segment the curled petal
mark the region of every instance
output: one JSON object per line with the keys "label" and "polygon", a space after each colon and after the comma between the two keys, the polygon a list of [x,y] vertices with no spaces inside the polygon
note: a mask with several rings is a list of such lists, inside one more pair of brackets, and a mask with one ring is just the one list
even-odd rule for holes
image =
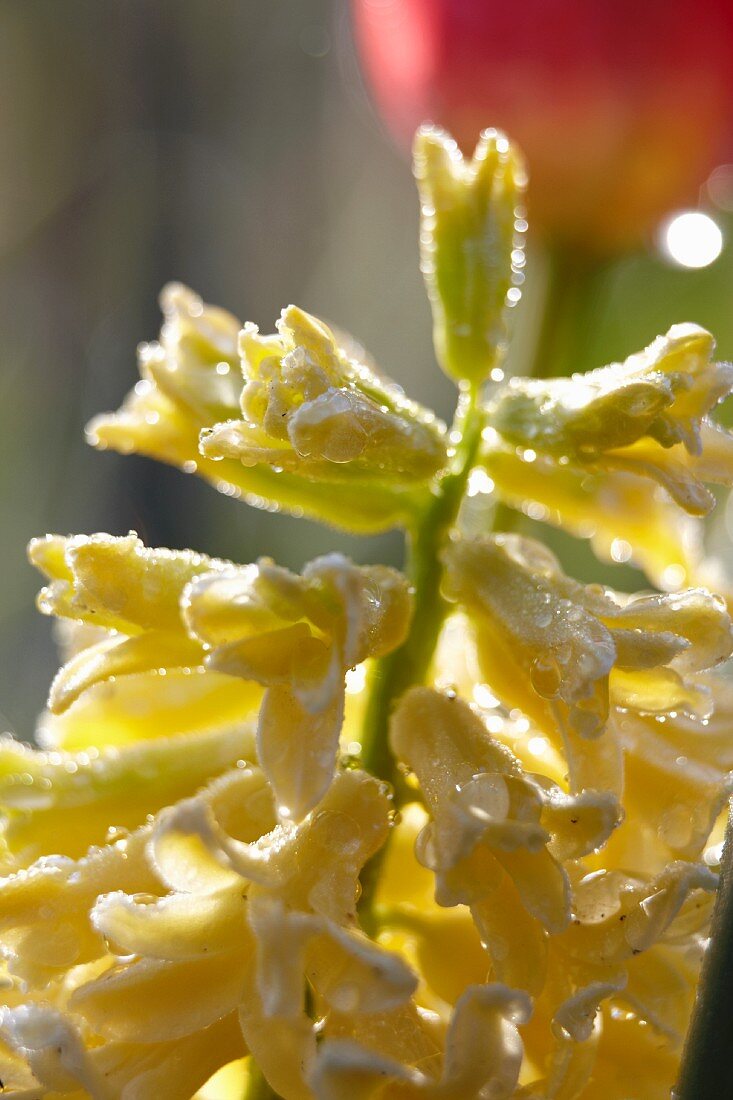
{"label": "curled petal", "polygon": [[[159,877],[172,889],[190,893],[213,893],[245,880],[269,890],[292,908],[319,913],[341,924],[354,920],[358,877],[363,865],[379,848],[388,834],[390,805],[385,786],[361,771],[339,772],[321,803],[300,824],[285,819],[264,834],[257,818],[239,824],[239,832],[254,832],[255,840],[242,840],[227,833],[204,798],[189,799],[159,814],[150,842],[150,854]],[[234,791],[246,799],[248,787],[260,789],[263,780],[257,772],[238,774]]]}
{"label": "curled petal", "polygon": [[382,1091],[386,1082],[400,1083],[393,1093],[395,1097],[424,1096],[430,1100],[444,1100],[459,1096],[467,1100],[477,1100],[482,1096],[490,1096],[498,1100],[509,1100],[516,1086],[524,1049],[516,1026],[526,1023],[531,1013],[531,1003],[527,995],[496,984],[468,988],[456,1004],[446,1037],[446,1051],[442,1078],[437,1081],[416,1070],[375,1054],[356,1044],[342,1041],[327,1041],[320,1051],[310,1079],[317,1100],[333,1100],[346,1094],[346,1088],[353,1089],[353,1095],[365,1099],[379,1095],[392,1096],[391,1090]]}
{"label": "curled petal", "polygon": [[[235,1011],[242,999],[245,972],[250,963],[252,947],[245,937],[238,949],[208,957],[173,961],[143,958],[117,966],[76,989],[69,1000],[70,1008],[84,1018],[95,1033],[109,1039],[135,1043],[143,1034],[148,1042],[163,1042],[193,1035]],[[181,996],[184,990],[195,991],[195,996]]]}
{"label": "curled petal", "polygon": [[120,954],[167,960],[184,960],[234,950],[246,940],[246,904],[241,890],[234,888],[219,893],[202,895],[176,894],[161,899],[137,898],[118,891],[98,898],[91,912],[91,923]]}
{"label": "curled petal", "polygon": [[303,1011],[304,976],[308,977],[316,991],[337,1011],[357,1014],[389,1011],[408,1000],[416,988],[416,977],[399,956],[382,948],[354,930],[342,928],[321,916],[285,910],[282,904],[263,895],[252,898],[249,910],[249,921],[257,941],[259,991],[265,1011],[270,1015],[294,1016]]}
{"label": "curled petal", "polygon": [[609,982],[592,982],[562,1004],[555,1014],[552,1025],[554,1032],[559,1039],[571,1039],[576,1042],[585,1042],[590,1038],[601,1002],[619,991],[625,984],[625,977]]}
{"label": "curled petal", "polygon": [[229,868],[225,859],[220,857],[219,830],[209,805],[202,798],[193,798],[181,802],[158,815],[149,843],[149,856],[159,878],[169,888],[185,894],[209,894],[236,887],[238,880],[236,872]]}
{"label": "curled petal", "polygon": [[80,1086],[98,1100],[113,1100],[114,1093],[99,1071],[94,1068],[82,1038],[77,1030],[63,1014],[51,1006],[30,1003],[13,1008],[0,1008],[0,1033],[10,1046],[26,1060],[34,1076],[45,1088],[46,1092],[75,1093]]}
{"label": "curled petal", "polygon": [[184,622],[190,634],[206,646],[224,645],[269,631],[282,624],[278,615],[259,594],[257,583],[260,570],[255,563],[246,566],[232,567],[224,571],[205,573],[193,579],[182,595],[181,606]]}
{"label": "curled petal", "polygon": [[358,876],[364,864],[381,846],[388,834],[390,803],[385,786],[364,772],[348,771],[337,774],[322,802],[297,827],[286,821],[256,844],[245,845],[233,839],[224,840],[226,854],[240,874],[261,884],[276,887],[287,904],[317,912],[341,924],[354,919]]}
{"label": "curled petal", "polygon": [[[65,616],[132,635],[147,629],[179,630],[180,626],[180,598],[186,584],[196,575],[227,566],[223,563],[194,552],[146,548],[134,533],[122,538],[101,534],[63,539],[65,566],[60,573],[49,573],[51,584],[39,595],[39,607],[44,613]],[[45,540],[33,540],[29,547],[29,558],[42,570],[58,561],[58,550],[49,556],[45,545],[48,539],[58,543],[60,536],[47,536]]]}
{"label": "curled petal", "polygon": [[155,893],[160,887],[144,860],[144,846],[150,829],[143,828],[105,848],[94,849],[77,862],[57,856],[41,859],[26,870],[22,870],[0,880],[0,934],[9,971],[39,990],[64,973],[69,967],[99,959],[106,954],[105,943],[89,922],[89,911],[99,895],[117,889],[132,893]]}
{"label": "curled petal", "polygon": [[610,792],[587,790],[575,795],[567,795],[558,786],[542,784],[543,807],[541,820],[551,837],[548,849],[559,861],[579,858],[601,848],[623,819],[623,811],[616,797]]}
{"label": "curled petal", "polygon": [[523,1046],[517,1028],[528,1021],[532,1011],[530,998],[525,993],[497,984],[469,987],[456,1004],[446,1039],[446,1054],[442,1085],[442,1095],[478,1095],[482,1089],[498,1100],[511,1096],[517,1083],[523,1054]]}
{"label": "curled petal", "polygon": [[333,777],[339,736],[343,719],[343,696],[337,696],[325,710],[312,714],[304,709],[291,689],[282,685],[268,688],[260,712],[258,731],[258,757],[265,772],[272,783],[278,802],[278,811],[283,818],[302,819],[323,797]]}
{"label": "curled petal", "polygon": [[538,700],[560,700],[567,708],[569,724],[581,735],[593,736],[602,731],[608,714],[608,676],[617,654],[610,630],[579,601],[575,604],[570,596],[577,594],[560,579],[557,563],[544,549],[539,557],[539,545],[513,536],[496,536],[491,539],[453,542],[446,554],[448,595],[462,604],[477,621],[480,654],[487,679],[507,703],[544,717],[540,724],[554,725],[547,706]]}
{"label": "curled petal", "polygon": [[[670,663],[675,669],[684,672],[693,672],[712,668],[730,656],[733,646],[733,633],[730,619],[723,600],[703,589],[691,589],[670,594],[637,597],[614,614],[614,623],[638,639],[650,634],[649,644],[661,642],[671,647],[667,659],[653,661],[654,665]],[[639,654],[638,663],[625,662],[633,667],[645,667],[643,654]],[[648,667],[654,666],[647,660]]]}
{"label": "curled petal", "polygon": [[434,820],[420,834],[417,851],[419,860],[436,872],[436,899],[441,905],[474,904],[491,895],[502,879],[502,867],[513,880],[527,909],[553,931],[563,928],[569,916],[567,876],[546,849],[550,837],[540,824],[542,801],[537,788],[523,777],[518,763],[508,751],[491,738],[480,719],[459,698],[416,687],[403,696],[391,722],[391,740],[396,753],[416,772]]}
{"label": "curled petal", "polygon": [[85,1045],[78,1031],[64,1015],[47,1005],[30,1004],[13,1010],[4,1009],[0,1027],[33,1070],[36,1080],[35,1088],[29,1081],[26,1090],[13,1087],[17,1071],[3,1071],[4,1087],[23,1100],[38,1100],[49,1093],[78,1096],[81,1092],[98,1100],[111,1100],[122,1095],[133,1100],[154,1100],[162,1091],[173,1100],[189,1100],[192,1089],[202,1085],[220,1065],[243,1055],[245,1050],[240,1030],[231,1016],[182,1041],[158,1043],[126,1042],[108,1042],[90,1047]]}
{"label": "curled petal", "polygon": [[55,714],[63,713],[85,692],[97,684],[104,683],[114,678],[153,670],[200,667],[203,661],[203,651],[197,643],[173,633],[151,630],[142,635],[130,637],[113,636],[84,649],[63,666],[52,683],[48,704],[50,711]]}
{"label": "curled petal", "polygon": [[491,422],[493,427],[513,443],[563,455],[579,454],[587,457],[620,450],[644,438],[655,441],[658,451],[682,442],[691,454],[699,453],[701,419],[733,386],[733,367],[710,363],[715,344],[709,333],[695,325],[675,325],[665,336],[658,337],[648,348],[623,362],[567,379],[540,380],[513,378],[493,402]]}
{"label": "curled petal", "polygon": [[320,801],[333,775],[344,707],[344,684],[347,670],[371,656],[382,655],[401,643],[406,635],[411,613],[411,601],[407,583],[400,574],[385,567],[358,568],[340,554],[329,554],[310,563],[299,577],[264,558],[254,566],[197,578],[184,592],[184,616],[189,631],[211,649],[206,658],[207,668],[269,686],[260,711],[258,730],[258,757],[275,790],[282,817],[300,819]]}
{"label": "curled petal", "polygon": [[722,601],[701,590],[649,597],[625,597],[596,586],[583,586],[565,576],[553,556],[541,545],[513,535],[454,542],[447,552],[448,594],[466,608],[476,624],[479,653],[486,677],[508,706],[518,706],[546,728],[559,727],[567,736],[598,737],[607,723],[611,698],[616,704],[646,710],[705,709],[704,695],[696,684],[683,680],[680,671],[710,667],[725,658],[733,648],[733,628]]}
{"label": "curled petal", "polygon": [[684,935],[703,925],[709,914],[709,906],[703,903],[705,893],[714,891],[717,877],[708,869],[699,865],[677,862],[670,865],[650,882],[628,880],[619,872],[606,872],[598,877],[590,876],[575,888],[576,919],[562,934],[561,945],[574,957],[596,965],[617,966],[633,956],[647,950],[660,939],[670,937],[673,929]]}
{"label": "curled petal", "polygon": [[406,1082],[401,1092],[403,1096],[417,1095],[424,1079],[418,1071],[368,1050],[356,1043],[346,1040],[328,1040],[320,1049],[316,1063],[310,1075],[310,1083],[316,1100],[339,1100],[346,1095],[355,1100],[371,1100],[376,1097],[389,1096],[389,1082]]}
{"label": "curled petal", "polygon": [[261,336],[254,325],[246,325],[239,338],[245,381],[241,399],[242,417],[206,424],[199,441],[203,461],[240,465],[245,478],[263,472],[273,478],[272,498],[279,499],[278,478],[286,488],[300,486],[301,507],[325,520],[358,529],[390,526],[405,519],[415,505],[413,485],[420,489],[446,464],[446,429],[434,416],[405,398],[399,388],[379,377],[367,364],[354,360],[325,324],[292,305],[282,312],[277,335]]}
{"label": "curled petal", "polygon": [[713,407],[733,389],[733,366],[711,362],[714,345],[709,334],[693,325],[676,325],[644,351],[622,363],[568,378],[545,380],[514,378],[494,396],[487,413],[491,429],[485,435],[483,460],[500,496],[512,506],[593,540],[594,549],[609,560],[639,563],[658,586],[671,591],[696,580],[703,552],[699,527],[685,517],[707,515],[715,501],[705,483],[733,483],[733,436],[709,418]]}
{"label": "curled petal", "polygon": [[215,426],[202,438],[202,452],[208,456],[240,459],[245,465],[270,464],[313,478],[338,479],[342,470],[348,475],[366,476],[376,480],[432,476],[445,461],[444,429],[431,414],[404,398],[399,388],[378,378],[367,366],[350,359],[327,325],[292,305],[285,310],[278,325],[279,337],[260,337],[255,326],[247,326],[239,339],[246,382],[242,395],[243,420]]}

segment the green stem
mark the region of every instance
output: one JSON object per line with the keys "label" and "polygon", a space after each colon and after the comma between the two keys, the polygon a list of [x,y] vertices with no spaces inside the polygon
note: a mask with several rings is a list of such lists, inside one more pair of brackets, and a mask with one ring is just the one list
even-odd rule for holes
{"label": "green stem", "polygon": [[398,649],[376,663],[372,675],[362,737],[362,759],[365,770],[389,782],[394,778],[394,760],[388,744],[387,729],[392,706],[407,687],[424,681],[447,610],[447,604],[440,592],[442,573],[441,552],[456,518],[464,493],[468,475],[475,461],[484,419],[478,405],[477,392],[467,395],[465,409],[461,409],[456,426],[462,435],[451,468],[441,481],[428,507],[408,539],[407,575],[413,589],[415,611],[407,639]]}
{"label": "green stem", "polygon": [[597,315],[602,288],[601,283],[606,268],[598,260],[581,256],[569,251],[556,249],[545,254],[545,280],[540,322],[531,353],[531,360],[525,373],[529,377],[541,378],[559,377],[590,369],[599,364],[590,361],[594,334],[592,328],[593,320]]}
{"label": "green stem", "polygon": [[[388,726],[393,706],[406,689],[425,680],[448,606],[440,592],[443,568],[440,555],[456,519],[471,468],[474,464],[484,422],[478,401],[478,389],[463,394],[454,425],[461,436],[450,469],[442,479],[425,512],[408,538],[407,574],[413,589],[415,611],[407,639],[398,649],[376,663],[371,676],[362,737],[362,765],[366,771],[397,786],[395,761],[388,743]],[[361,917],[365,928],[370,924],[373,897],[384,852],[383,848],[366,866],[362,875]]]}
{"label": "green stem", "polygon": [[733,1060],[731,1056],[731,1023],[733,1019],[733,802],[730,808],[724,848],[721,861],[719,886],[711,924],[711,937],[702,968],[695,1005],[685,1044],[678,1083],[672,1094],[674,1100],[713,1100],[733,1096]]}

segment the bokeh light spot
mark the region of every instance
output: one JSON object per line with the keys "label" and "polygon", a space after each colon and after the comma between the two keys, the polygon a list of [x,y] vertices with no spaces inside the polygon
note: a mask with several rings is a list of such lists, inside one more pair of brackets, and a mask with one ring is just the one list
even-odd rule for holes
{"label": "bokeh light spot", "polygon": [[662,225],[660,242],[663,253],[676,264],[690,268],[702,268],[710,265],[717,259],[723,249],[723,234],[716,222],[708,215],[700,211],[685,211],[674,216]]}

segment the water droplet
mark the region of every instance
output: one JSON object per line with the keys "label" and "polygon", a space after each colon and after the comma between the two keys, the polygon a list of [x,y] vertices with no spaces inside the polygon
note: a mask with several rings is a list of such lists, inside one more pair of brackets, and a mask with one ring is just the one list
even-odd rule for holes
{"label": "water droplet", "polygon": [[561,686],[562,680],[561,670],[558,662],[550,653],[536,658],[533,662],[530,671],[530,678],[532,686],[539,696],[548,699],[553,699],[557,697]]}

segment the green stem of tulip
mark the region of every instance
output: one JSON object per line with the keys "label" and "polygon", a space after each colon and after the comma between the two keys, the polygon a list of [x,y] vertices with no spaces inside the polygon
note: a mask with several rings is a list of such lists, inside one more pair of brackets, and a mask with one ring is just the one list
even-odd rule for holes
{"label": "green stem of tulip", "polygon": [[711,926],[711,936],[700,977],[696,1001],[683,1053],[679,1081],[672,1094],[674,1100],[715,1100],[733,1095],[733,1061],[731,1057],[731,1028],[733,1020],[733,802],[730,808],[725,843],[721,862],[719,886]]}
{"label": "green stem of tulip", "polygon": [[545,282],[540,321],[531,355],[531,362],[523,373],[529,377],[542,378],[559,377],[591,369],[599,364],[588,361],[592,335],[591,326],[600,306],[602,288],[599,281],[604,271],[604,264],[591,257],[585,257],[571,250],[554,248],[545,254]]}
{"label": "green stem of tulip", "polygon": [[[413,590],[415,611],[407,639],[399,648],[374,664],[368,687],[368,699],[362,735],[362,765],[366,771],[392,784],[400,800],[400,779],[388,740],[389,719],[395,703],[410,686],[424,683],[448,606],[440,591],[443,569],[441,553],[455,523],[471,469],[474,465],[484,423],[477,387],[463,394],[453,427],[460,437],[449,471],[444,475],[415,529],[408,535],[408,556],[406,572]],[[361,878],[362,890],[360,913],[365,930],[370,930],[372,919],[372,902],[384,853],[383,848],[366,866]]]}

